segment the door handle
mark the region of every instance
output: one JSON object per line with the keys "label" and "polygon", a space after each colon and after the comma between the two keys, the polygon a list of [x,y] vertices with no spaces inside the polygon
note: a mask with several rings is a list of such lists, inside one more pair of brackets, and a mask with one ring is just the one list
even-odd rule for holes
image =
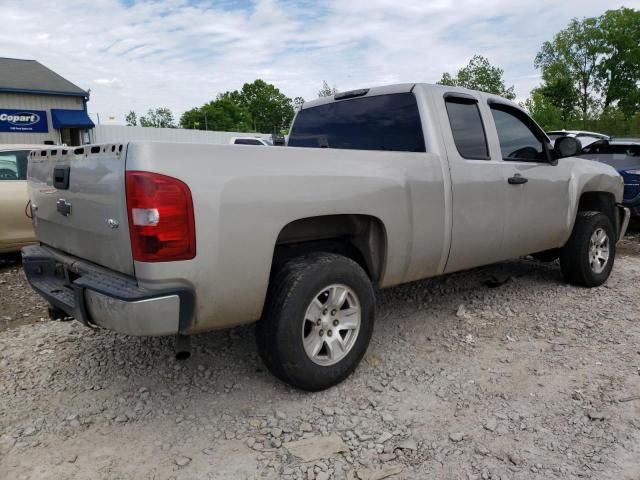
{"label": "door handle", "polygon": [[528,182],[528,178],[523,177],[519,174],[515,174],[513,177],[509,177],[508,179],[508,183],[512,185],[517,185],[524,184]]}

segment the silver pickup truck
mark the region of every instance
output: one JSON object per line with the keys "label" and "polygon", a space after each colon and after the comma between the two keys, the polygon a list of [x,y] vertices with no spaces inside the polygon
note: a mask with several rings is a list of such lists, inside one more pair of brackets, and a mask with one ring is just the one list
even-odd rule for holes
{"label": "silver pickup truck", "polygon": [[623,179],[609,166],[572,157],[579,148],[575,138],[559,138],[553,147],[545,134],[518,105],[493,95],[444,86],[407,84],[347,92],[306,103],[294,119],[287,148],[268,148],[144,142],[87,146],[66,151],[56,147],[30,155],[28,178],[35,230],[40,244],[22,249],[24,268],[32,287],[50,302],[52,317],[71,316],[88,326],[101,327],[132,335],[187,335],[257,321],[258,349],[265,364],[279,378],[301,389],[320,390],[340,382],[354,370],[364,354],[373,332],[376,289],[532,254],[545,259],[559,258],[564,279],[573,284],[594,288],[607,280],[613,266],[616,242],[625,232],[630,212],[621,206]]}

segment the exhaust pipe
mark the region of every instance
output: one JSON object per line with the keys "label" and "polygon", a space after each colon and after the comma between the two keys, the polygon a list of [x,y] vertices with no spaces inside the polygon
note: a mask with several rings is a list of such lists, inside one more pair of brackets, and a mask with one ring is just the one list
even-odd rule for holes
{"label": "exhaust pipe", "polygon": [[176,360],[187,360],[191,355],[191,337],[187,335],[176,334],[175,350],[175,354]]}

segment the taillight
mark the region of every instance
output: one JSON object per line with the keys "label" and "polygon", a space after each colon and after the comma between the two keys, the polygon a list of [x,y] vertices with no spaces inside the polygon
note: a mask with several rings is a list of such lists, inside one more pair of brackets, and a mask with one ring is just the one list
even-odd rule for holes
{"label": "taillight", "polygon": [[155,173],[140,171],[126,171],[126,193],[129,225],[133,257],[135,261],[154,262],[188,260],[194,258],[196,253],[195,224],[191,193],[187,185],[178,179]]}

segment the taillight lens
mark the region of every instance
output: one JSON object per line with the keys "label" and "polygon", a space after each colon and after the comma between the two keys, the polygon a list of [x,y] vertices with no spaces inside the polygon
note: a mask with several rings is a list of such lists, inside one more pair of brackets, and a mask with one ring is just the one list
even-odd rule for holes
{"label": "taillight lens", "polygon": [[126,171],[126,193],[129,225],[133,257],[135,261],[153,262],[176,261],[193,259],[196,254],[195,225],[191,192],[185,183],[175,178],[155,173],[140,171]]}

